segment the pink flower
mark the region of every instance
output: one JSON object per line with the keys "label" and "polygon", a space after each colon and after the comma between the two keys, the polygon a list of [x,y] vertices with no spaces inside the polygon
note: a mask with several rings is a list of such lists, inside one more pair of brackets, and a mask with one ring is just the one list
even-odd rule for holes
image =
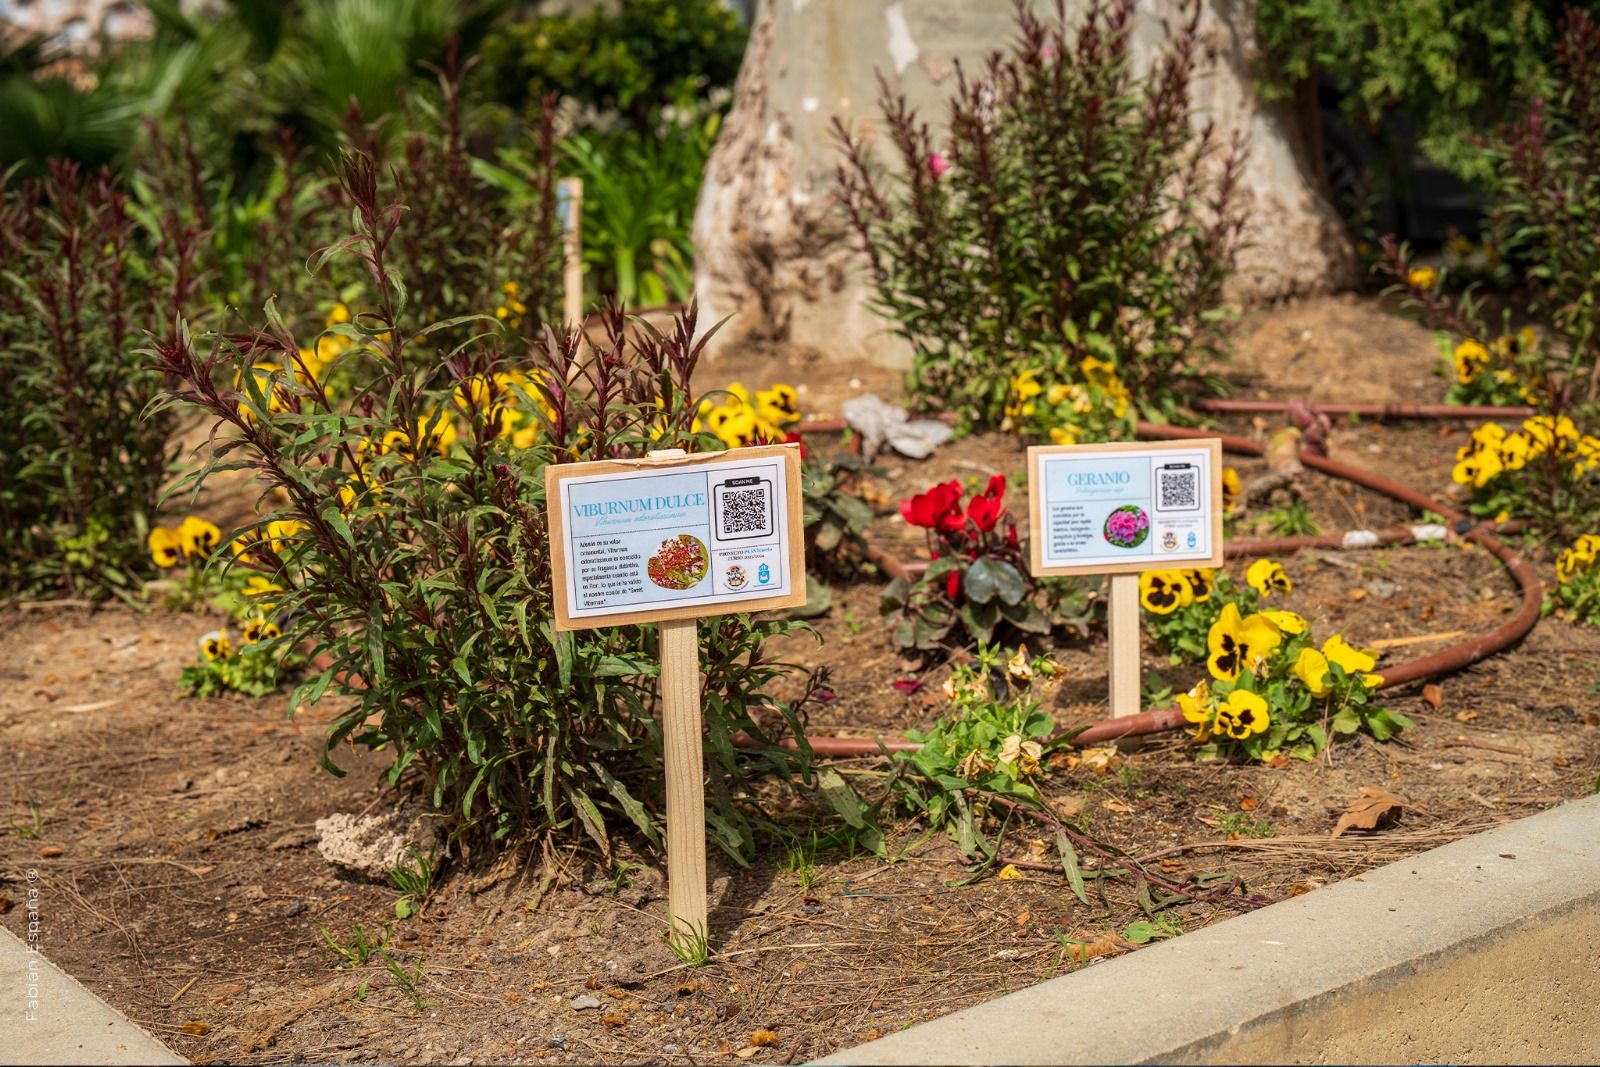
{"label": "pink flower", "polygon": [[936,152],[929,157],[929,169],[934,179],[937,180],[951,167],[949,163],[940,153]]}

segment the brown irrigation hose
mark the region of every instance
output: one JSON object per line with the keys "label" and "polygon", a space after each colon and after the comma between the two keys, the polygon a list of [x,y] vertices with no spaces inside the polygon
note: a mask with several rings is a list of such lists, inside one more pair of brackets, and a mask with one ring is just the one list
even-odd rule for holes
{"label": "brown irrigation hose", "polygon": [[[1470,406],[1447,404],[1405,404],[1317,403],[1301,400],[1302,405],[1311,412],[1335,416],[1353,415],[1377,419],[1472,419],[1527,418],[1537,413],[1533,408],[1521,406]],[[1198,410],[1216,414],[1281,414],[1286,412],[1295,401],[1219,399],[1201,399],[1192,404]]]}
{"label": "brown irrigation hose", "polygon": [[[1381,672],[1382,689],[1411,683],[1457,670],[1506,649],[1524,637],[1539,620],[1542,604],[1542,582],[1523,556],[1502,542],[1489,527],[1474,524],[1457,510],[1385,477],[1303,450],[1298,458],[1307,466],[1441,516],[1454,526],[1462,539],[1477,542],[1502,562],[1516,581],[1523,598],[1516,615],[1487,634],[1451,646],[1428,656],[1402,663]],[[1184,727],[1185,719],[1175,706],[1100,721],[1058,735],[1074,746],[1087,746]],[[842,757],[877,755],[881,751],[911,751],[921,746],[902,737],[850,738],[810,738],[811,749],[819,755]],[[1246,438],[1201,430],[1140,422],[1138,432],[1141,437],[1163,439],[1220,437],[1226,451],[1251,455],[1264,454],[1263,446]],[[1241,543],[1260,553],[1292,551],[1307,547],[1344,548],[1342,537],[1263,539]],[[867,555],[891,577],[914,571],[919,564],[908,565],[870,546]],[[1487,410],[1516,413],[1522,409],[1453,409],[1473,416]],[[734,744],[749,748],[757,743],[742,733],[733,737]],[[1404,543],[1415,538],[1401,538],[1398,530],[1381,532],[1375,536],[1397,535],[1389,543]],[[830,432],[835,428],[830,424],[815,424],[815,432]],[[780,743],[786,748],[798,747],[791,738]],[[1511,533],[1516,524],[1506,524],[1501,530]],[[1335,405],[1318,409],[1333,414]],[[1281,412],[1286,404],[1270,409]]]}

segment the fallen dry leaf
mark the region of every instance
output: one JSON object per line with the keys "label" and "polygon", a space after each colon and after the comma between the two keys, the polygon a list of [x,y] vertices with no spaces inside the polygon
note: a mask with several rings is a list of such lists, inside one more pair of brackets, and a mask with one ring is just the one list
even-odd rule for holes
{"label": "fallen dry leaf", "polygon": [[769,1030],[758,1030],[753,1032],[750,1038],[750,1045],[758,1047],[775,1047],[778,1043],[778,1038],[776,1034]]}
{"label": "fallen dry leaf", "polygon": [[1084,807],[1084,799],[1080,796],[1073,796],[1053,797],[1049,802],[1051,807],[1058,816],[1068,819],[1074,819],[1080,815]]}
{"label": "fallen dry leaf", "polygon": [[1082,962],[1099,957],[1117,955],[1127,950],[1128,944],[1119,935],[1110,934],[1090,942],[1067,942],[1066,947],[1067,958],[1077,962]]}
{"label": "fallen dry leaf", "polygon": [[1323,883],[1320,879],[1309,879],[1292,884],[1285,893],[1286,898],[1301,895],[1322,887]]}
{"label": "fallen dry leaf", "polygon": [[1121,762],[1116,747],[1087,747],[1077,754],[1075,761],[1069,756],[1069,767],[1081,766],[1091,770],[1098,774],[1106,774]]}
{"label": "fallen dry leaf", "polygon": [[1025,925],[1031,920],[1031,911],[1025,910],[1014,919],[1017,925]]}
{"label": "fallen dry leaf", "polygon": [[997,880],[1023,880],[1024,876],[1013,864],[1006,864],[997,874]]}
{"label": "fallen dry leaf", "polygon": [[195,1020],[184,1023],[181,1027],[181,1030],[184,1034],[192,1036],[204,1036],[210,1032],[211,1028],[210,1024],[203,1021]]}
{"label": "fallen dry leaf", "polygon": [[1403,809],[1403,802],[1389,793],[1376,787],[1363,786],[1359,796],[1351,802],[1338,820],[1330,836],[1335,839],[1350,829],[1376,830],[1393,822]]}
{"label": "fallen dry leaf", "polygon": [[622,1026],[626,1020],[620,1012],[611,1012],[601,1017],[600,1021],[608,1028],[614,1028]]}
{"label": "fallen dry leaf", "polygon": [[1136,810],[1131,806],[1126,804],[1115,798],[1108,798],[1102,805],[1105,810],[1116,813],[1130,813]]}
{"label": "fallen dry leaf", "polygon": [[1479,717],[1480,711],[1464,710],[1455,713],[1454,717],[1457,722],[1469,722]]}
{"label": "fallen dry leaf", "polygon": [[1359,601],[1365,599],[1367,595],[1367,590],[1359,587],[1348,590],[1347,595],[1348,600]]}
{"label": "fallen dry leaf", "polygon": [[1242,797],[1239,802],[1239,809],[1243,812],[1253,812],[1259,805],[1258,801],[1254,796],[1247,795]]}
{"label": "fallen dry leaf", "polygon": [[38,851],[41,858],[53,858],[63,856],[66,850],[59,846],[52,845],[43,847]]}
{"label": "fallen dry leaf", "polygon": [[760,1051],[758,1047],[754,1046],[748,1046],[735,1053],[740,1059],[748,1059],[754,1056]]}
{"label": "fallen dry leaf", "polygon": [[1439,709],[1443,702],[1443,693],[1442,686],[1436,683],[1430,683],[1423,687],[1422,694],[1425,701],[1434,709]]}

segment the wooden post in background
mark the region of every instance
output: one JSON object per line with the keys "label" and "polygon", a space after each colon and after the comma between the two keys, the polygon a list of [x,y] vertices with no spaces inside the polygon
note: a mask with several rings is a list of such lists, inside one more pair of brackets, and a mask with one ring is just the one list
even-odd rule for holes
{"label": "wooden post in background", "polygon": [[[708,914],[701,679],[696,619],[679,619],[659,622],[660,691],[666,790],[666,837],[669,922],[673,939],[685,948],[709,937]],[[650,458],[666,458],[686,455],[682,448],[650,451]]]}
{"label": "wooden post in background", "polygon": [[583,326],[584,289],[582,255],[582,224],[583,184],[580,178],[564,178],[557,184],[558,214],[561,220],[564,256],[563,289],[563,317],[568,328],[581,330]]}
{"label": "wooden post in background", "polygon": [[1139,576],[1135,574],[1113,574],[1110,578],[1110,591],[1108,619],[1110,707],[1112,717],[1122,717],[1139,713],[1141,700],[1141,644],[1139,590]]}

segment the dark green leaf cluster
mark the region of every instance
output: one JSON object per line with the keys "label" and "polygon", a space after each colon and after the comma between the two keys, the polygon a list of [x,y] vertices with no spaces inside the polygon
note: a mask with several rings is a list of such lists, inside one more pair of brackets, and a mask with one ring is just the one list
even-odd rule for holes
{"label": "dark green leaf cluster", "polygon": [[1425,0],[1403,4],[1376,0],[1259,0],[1253,8],[1264,59],[1256,73],[1256,87],[1268,99],[1292,99],[1305,79],[1327,76],[1343,91],[1344,110],[1360,127],[1374,127],[1390,114],[1403,115],[1424,151],[1442,164],[1478,180],[1490,174],[1481,134],[1512,118],[1512,110],[1542,85],[1564,0]]}
{"label": "dark green leaf cluster", "polygon": [[508,5],[504,0],[299,0],[295,3],[234,0],[195,7],[172,0],[146,0],[155,29],[150,38],[123,42],[81,63],[48,65],[37,42],[25,44],[0,57],[0,165],[15,163],[42,175],[50,158],[69,158],[88,166],[119,165],[140,142],[142,121],[183,119],[192,126],[203,157],[227,174],[229,186],[254,184],[287,130],[300,142],[325,152],[337,147],[352,121],[397,115],[436,70],[473,51]]}
{"label": "dark green leaf cluster", "polygon": [[895,777],[890,790],[901,806],[926,819],[932,828],[947,830],[966,856],[994,856],[999,843],[990,843],[984,830],[988,796],[996,796],[1037,808],[1043,808],[1041,766],[1055,724],[1028,690],[1027,678],[1045,667],[1042,660],[1029,663],[1021,651],[1012,671],[1003,648],[981,644],[974,662],[955,665],[946,689],[955,711],[926,732],[907,735],[923,744],[919,750],[896,754],[896,761],[916,772]]}
{"label": "dark green leaf cluster", "polygon": [[875,518],[872,507],[854,491],[862,473],[872,471],[860,456],[848,451],[824,458],[814,449],[808,449],[802,468],[803,518],[807,544],[807,571],[813,574],[840,574],[850,570],[850,561],[863,559],[866,545],[865,532]]}
{"label": "dark green leaf cluster", "polygon": [[[708,337],[697,335],[693,308],[662,332],[610,311],[603,339],[547,330],[533,341],[489,315],[427,324],[414,315],[410,289],[391,259],[399,243],[400,205],[379,194],[372,160],[352,155],[341,181],[355,206],[356,232],[311,260],[353,257],[374,281],[372,309],[333,329],[373,368],[354,395],[335,403],[318,379],[292,371],[259,372],[263,363],[299,369],[300,341],[269,303],[267,326],[247,339],[215,335],[207,352],[184,333],[154,354],[178,384],[169,404],[204,414],[219,424],[214,454],[191,478],[197,485],[217,470],[246,469],[287,502],[238,533],[238,562],[283,587],[275,609],[287,642],[307,645],[323,667],[296,690],[293,705],[340,697],[345,706],[332,719],[323,762],[332,772],[346,743],[391,752],[390,780],[418,790],[461,834],[496,842],[531,833],[586,838],[608,855],[619,832],[661,843],[662,742],[656,714],[656,633],[647,626],[556,633],[543,472],[550,463],[639,455],[656,447],[716,448],[717,441],[692,429],[697,405],[689,381]],[[790,783],[810,776],[798,709],[768,694],[789,666],[766,659],[762,642],[799,624],[728,615],[701,623],[709,830],[715,843],[742,862],[754,848],[754,780],[768,772]],[[800,740],[798,753],[777,744],[782,733]],[[755,748],[734,747],[739,732],[754,740]]]}
{"label": "dark green leaf cluster", "polygon": [[897,166],[891,174],[880,167],[863,133],[835,120],[842,210],[866,258],[879,309],[913,348],[912,387],[925,404],[955,411],[969,426],[999,427],[1014,377],[1032,370],[1040,381],[1068,385],[1085,381],[1084,359],[1108,360],[1146,413],[1170,412],[1184,389],[1215,386],[1206,370],[1226,349],[1223,285],[1230,275],[1244,222],[1238,187],[1245,153],[1242,139],[1223,147],[1210,124],[1196,121],[1188,91],[1198,66],[1198,3],[1189,3],[1184,18],[1142,74],[1131,52],[1134,0],[1092,4],[1073,29],[1060,2],[1052,18],[1039,18],[1019,0],[1015,45],[990,57],[978,77],[962,76],[950,105],[947,133],[938,136],[884,80],[880,105]]}
{"label": "dark green leaf cluster", "polygon": [[297,653],[284,654],[281,640],[243,645],[227,654],[211,660],[200,654],[195,663],[182,668],[179,686],[190,695],[205,698],[231,691],[258,698],[269,695],[278,689],[284,677],[304,665],[305,658]]}
{"label": "dark green leaf cluster", "polygon": [[721,0],[630,0],[619,4],[597,4],[584,13],[554,11],[500,26],[483,42],[484,81],[495,86],[497,97],[515,108],[536,108],[547,93],[572,99],[593,113],[616,112],[637,129],[648,128],[664,104],[690,108],[733,83],[743,55],[748,31],[732,8]]}
{"label": "dark green leaf cluster", "polygon": [[141,354],[146,330],[170,334],[175,317],[196,314],[201,308],[198,279],[203,230],[183,203],[169,203],[160,211],[138,213],[121,184],[106,172],[88,176],[69,163],[58,163],[43,180],[20,180],[0,187],[0,476],[0,592],[65,588],[86,592],[130,594],[149,565],[143,544],[175,452],[176,414],[143,415],[162,390],[163,377]]}

